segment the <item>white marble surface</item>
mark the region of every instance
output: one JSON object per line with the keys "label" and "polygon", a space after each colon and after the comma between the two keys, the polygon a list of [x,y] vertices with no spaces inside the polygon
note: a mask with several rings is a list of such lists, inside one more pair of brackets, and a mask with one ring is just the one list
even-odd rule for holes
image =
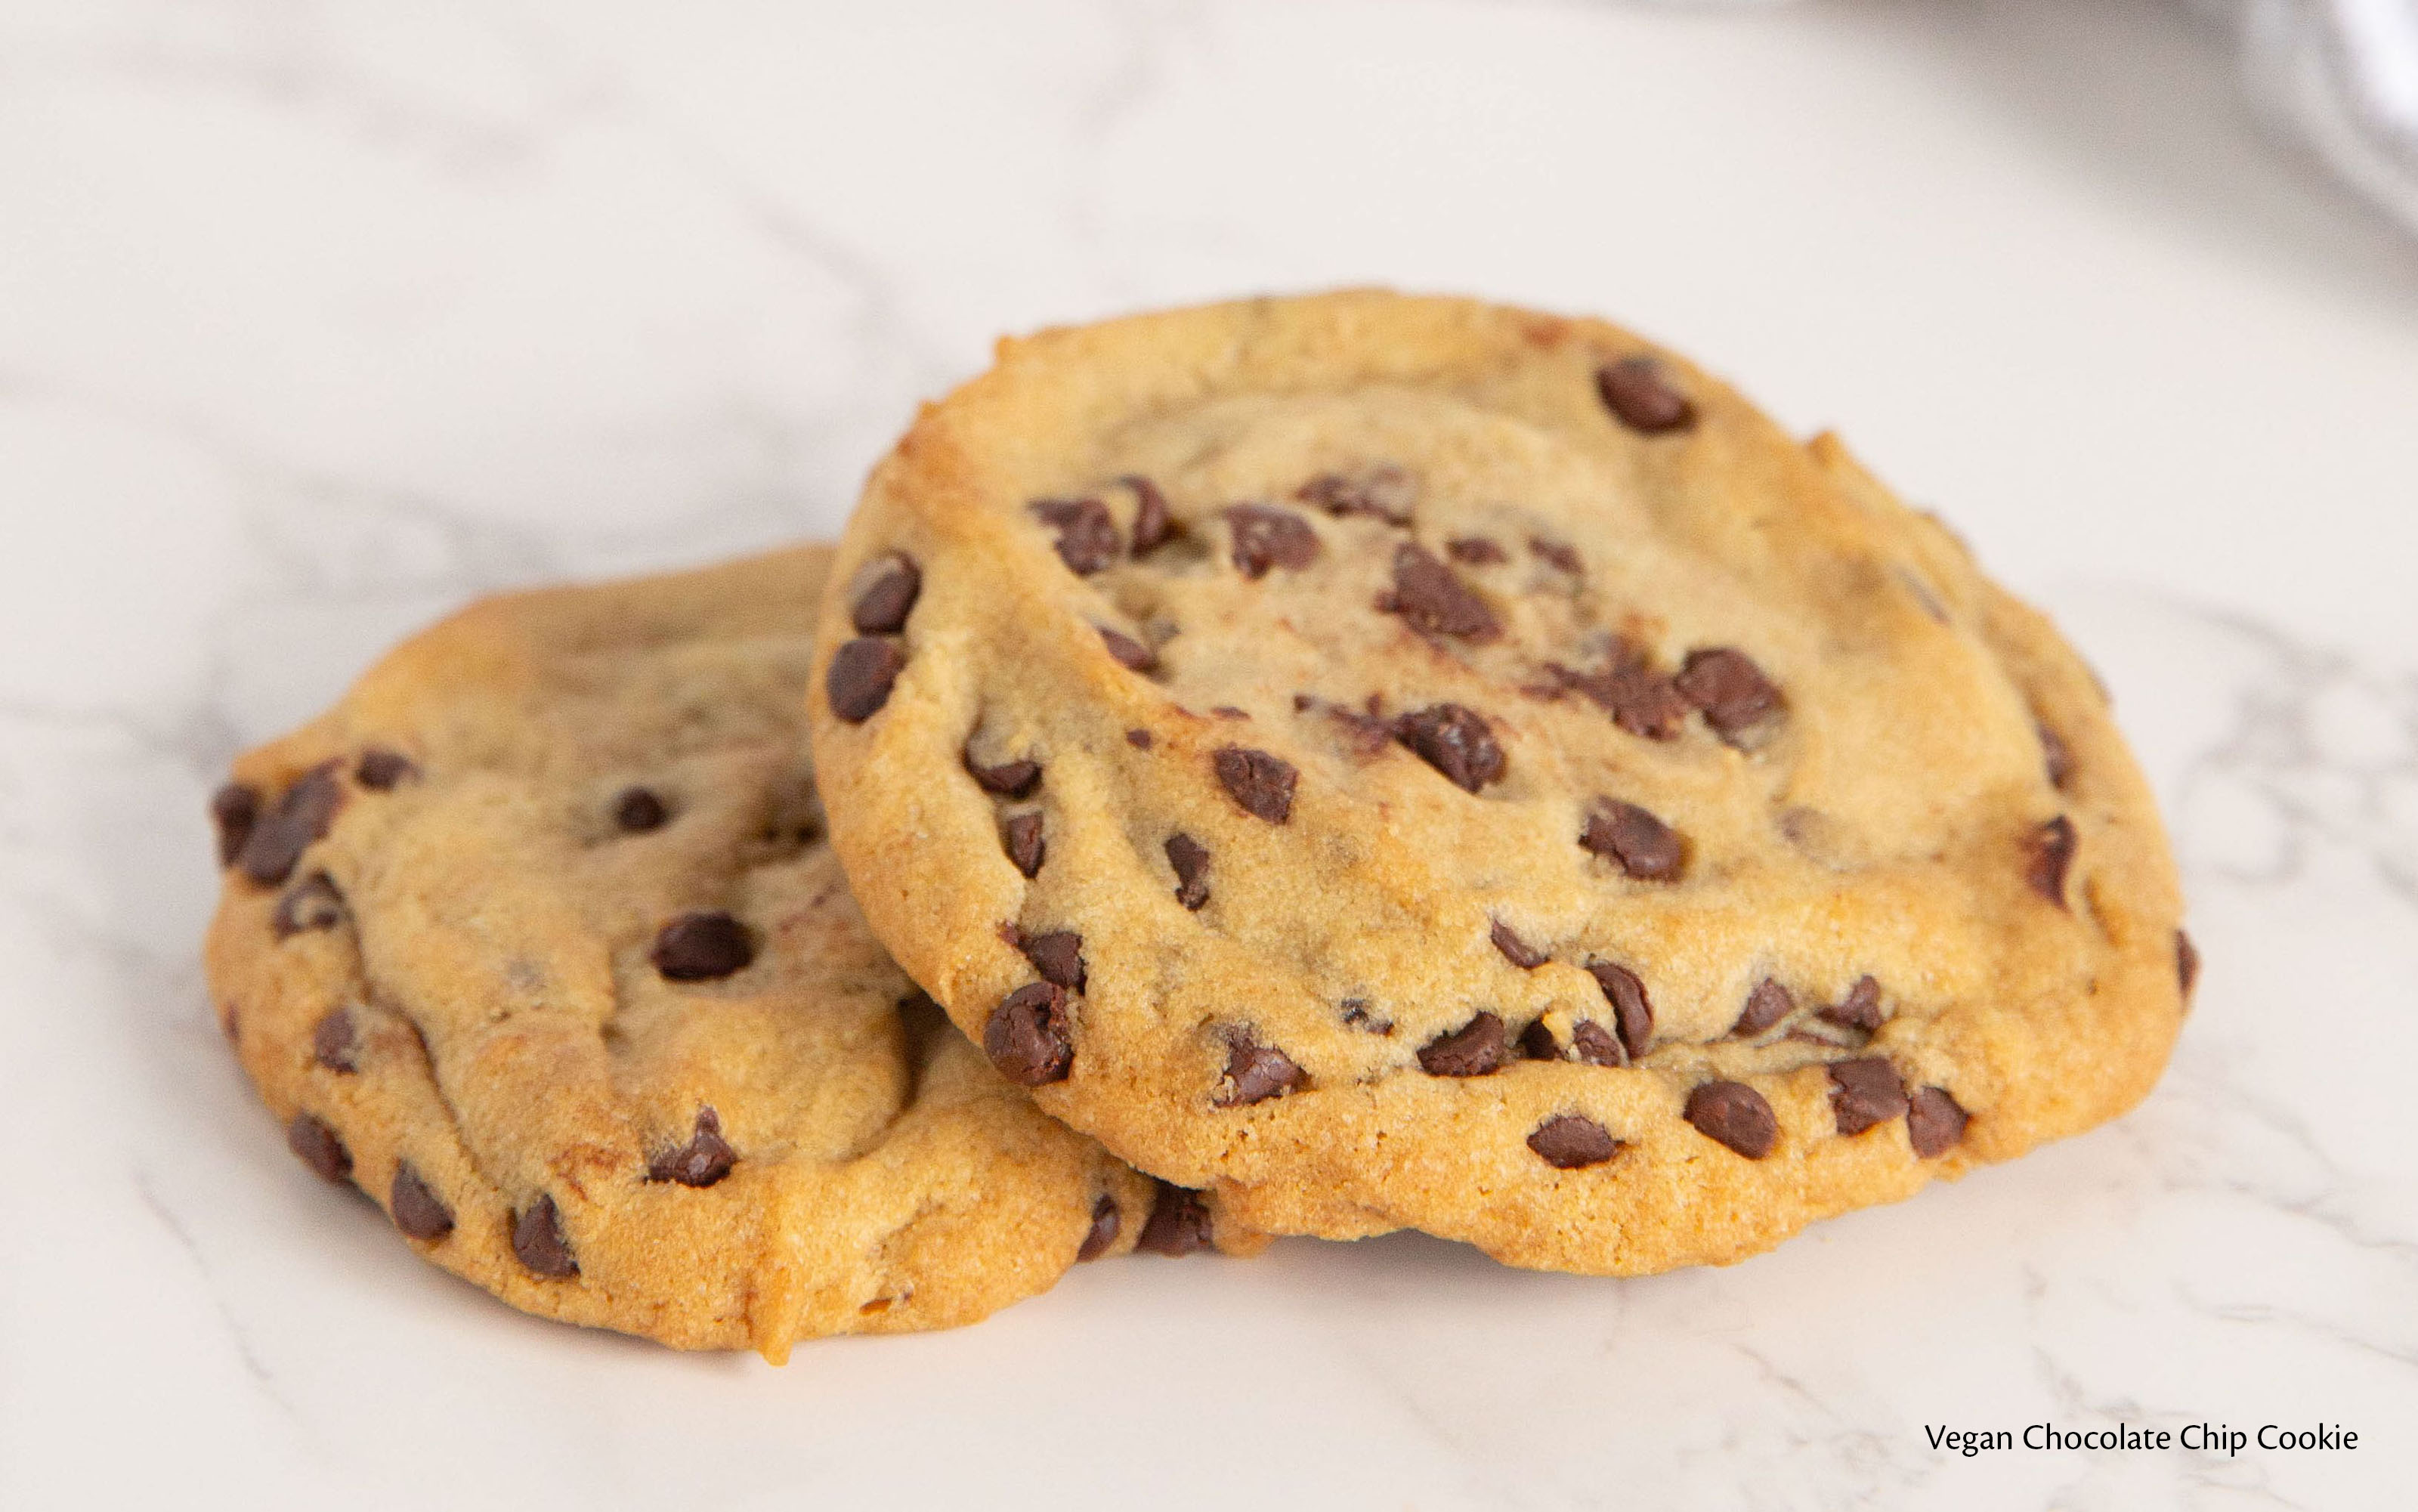
{"label": "white marble surface", "polygon": [[[1040,1506],[2354,1508],[2409,1504],[2418,1392],[2418,251],[2256,133],[2217,48],[2154,0],[1814,5],[1739,17],[1513,2],[624,5],[14,4],[0,12],[0,1506]],[[1699,353],[1803,428],[1829,423],[2058,615],[2102,669],[2170,809],[2208,965],[2199,1007],[2164,1085],[2125,1122],[1890,1210],[1852,1215],[1737,1268],[1624,1283],[1517,1274],[1439,1242],[1283,1243],[1263,1260],[1087,1266],[1052,1294],[956,1335],[807,1346],[784,1371],[527,1321],[414,1260],[368,1206],[341,1199],[287,1156],[210,1027],[194,951],[213,890],[201,808],[232,751],[315,710],[386,640],[485,588],[695,560],[837,526],[861,471],[921,397],[975,368],[992,333],[1182,298],[1378,281],[1613,313]],[[2344,1423],[2353,1452],[1938,1453],[1922,1428],[2101,1427]]]}

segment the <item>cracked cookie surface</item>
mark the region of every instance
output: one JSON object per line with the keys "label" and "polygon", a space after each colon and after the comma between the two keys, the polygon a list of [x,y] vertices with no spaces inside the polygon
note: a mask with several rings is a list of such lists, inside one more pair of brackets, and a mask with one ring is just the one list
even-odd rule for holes
{"label": "cracked cookie surface", "polygon": [[1177,311],[1002,343],[995,369],[926,411],[874,474],[840,547],[809,706],[837,847],[877,934],[1040,1105],[1158,1176],[1215,1191],[1255,1225],[1340,1238],[1414,1225],[1524,1265],[1629,1274],[1745,1257],[1828,1214],[1887,1199],[2118,1114],[2153,1084],[2185,1010],[2179,893],[2155,808],[2089,674],[2046,622],[1988,582],[1944,527],[1901,505],[1829,435],[1799,445],[1715,378],[1612,326],[1463,301],[1356,292]]}
{"label": "cracked cookie surface", "polygon": [[[802,726],[813,624],[830,553],[814,546],[660,579],[506,596],[474,606],[390,653],[328,715],[241,759],[213,805],[227,875],[206,954],[222,1026],[298,1157],[329,1181],[358,1185],[425,1257],[527,1311],[696,1348],[754,1347],[777,1361],[799,1337],[960,1324],[1048,1287],[1073,1262],[1147,1243],[1155,1184],[1040,1112],[943,1019],[866,930],[826,839]],[[1176,1240],[1206,1239],[1205,1209],[1187,1193],[1167,1203]]]}

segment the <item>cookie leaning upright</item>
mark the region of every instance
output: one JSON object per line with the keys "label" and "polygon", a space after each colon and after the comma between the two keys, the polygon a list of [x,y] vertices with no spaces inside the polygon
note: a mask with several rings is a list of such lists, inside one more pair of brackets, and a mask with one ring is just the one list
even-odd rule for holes
{"label": "cookie leaning upright", "polygon": [[1414,1225],[1524,1265],[1630,1274],[1752,1254],[1827,1214],[1886,1199],[2115,1116],[2154,1083],[2182,1016],[2193,966],[2158,816],[2089,674],[2043,620],[1987,582],[1948,531],[1902,507],[1827,436],[1800,446],[1716,379],[1613,327],[1463,301],[1361,292],[1191,309],[1002,343],[995,369],[925,412],[874,475],[839,550],[809,709],[835,844],[876,933],[1040,1106],[1166,1179],[1215,1188],[1250,1223],[1339,1237]]}
{"label": "cookie leaning upright", "polygon": [[[329,714],[242,759],[216,804],[227,876],[207,944],[208,975],[227,1035],[298,1155],[329,1181],[357,1184],[423,1255],[527,1311],[696,1348],[754,1347],[777,1361],[798,1337],[959,1324],[1048,1287],[1074,1260],[1133,1245],[1152,1207],[1152,1184],[1035,1109],[945,1023],[865,930],[824,835],[802,725],[813,621],[831,553],[818,546],[666,578],[508,596],[474,606],[391,652]],[[1172,1202],[1156,1228],[1200,1221],[1198,1206]]]}

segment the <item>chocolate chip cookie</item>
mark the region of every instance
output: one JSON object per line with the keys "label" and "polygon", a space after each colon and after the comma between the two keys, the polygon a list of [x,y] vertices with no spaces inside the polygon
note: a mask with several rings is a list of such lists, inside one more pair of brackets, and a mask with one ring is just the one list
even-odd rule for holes
{"label": "chocolate chip cookie", "polygon": [[393,651],[329,714],[242,759],[214,803],[226,878],[207,955],[224,1030],[303,1163],[380,1203],[414,1248],[523,1310],[696,1348],[754,1347],[777,1362],[799,1337],[960,1324],[1048,1287],[1073,1262],[1143,1245],[1174,1252],[1210,1241],[1212,1219],[1194,1193],[1154,1204],[1154,1184],[1041,1113],[945,1021],[866,931],[826,837],[802,728],[813,627],[830,551],[816,547],[650,581],[522,594],[477,605]]}
{"label": "chocolate chip cookie", "polygon": [[1254,1225],[1342,1238],[1412,1225],[1530,1266],[1627,1275],[1749,1256],[1828,1214],[1889,1199],[2120,1114],[2152,1086],[2184,1014],[2192,959],[2159,816],[2090,674],[2044,619],[1988,582],[1944,526],[1900,504],[1828,435],[1801,444],[1687,360],[1608,325],[1456,300],[1359,292],[1177,311],[1004,343],[994,369],[926,411],[873,476],[839,552],[809,707],[835,843],[876,934],[1039,1105],[1162,1178],[1214,1189]]}

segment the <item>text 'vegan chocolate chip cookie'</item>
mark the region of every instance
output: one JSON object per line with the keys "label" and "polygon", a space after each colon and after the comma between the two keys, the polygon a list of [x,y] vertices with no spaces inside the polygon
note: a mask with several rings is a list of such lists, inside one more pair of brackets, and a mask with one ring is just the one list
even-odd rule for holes
{"label": "text 'vegan chocolate chip cookie'", "polygon": [[1450,299],[1354,293],[1184,310],[1002,344],[995,369],[926,411],[872,478],[836,564],[809,708],[836,845],[874,929],[1002,1072],[1053,1112],[1162,1178],[1214,1189],[1254,1225],[1339,1237],[1415,1225],[1525,1265],[1630,1274],[1752,1254],[1828,1213],[1887,1199],[2120,1113],[2154,1082],[2182,1016],[2190,956],[2159,818],[2089,673],[2043,619],[1988,583],[1945,528],[1900,505],[1828,435],[1800,446],[1714,378],[1613,327]]}
{"label": "text 'vegan chocolate chip cookie'", "polygon": [[473,607],[390,654],[330,714],[243,759],[213,805],[228,874],[207,955],[224,1029],[300,1158],[328,1181],[358,1184],[426,1257],[528,1311],[697,1348],[753,1347],[778,1361],[799,1337],[960,1324],[1048,1287],[1073,1262],[1137,1245],[1176,1252],[1209,1242],[1212,1220],[1194,1194],[1165,1192],[1039,1112],[942,1018],[866,932],[825,837],[801,728],[813,620],[830,554],[818,546],[650,581],[512,596]]}

